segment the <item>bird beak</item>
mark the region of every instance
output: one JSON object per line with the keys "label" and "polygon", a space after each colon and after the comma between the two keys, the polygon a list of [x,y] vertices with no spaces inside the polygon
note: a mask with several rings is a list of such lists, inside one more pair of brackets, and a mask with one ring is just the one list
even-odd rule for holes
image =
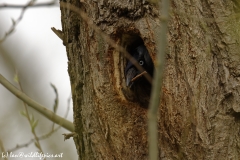
{"label": "bird beak", "polygon": [[126,76],[126,83],[127,87],[131,88],[134,82],[130,81],[138,74],[138,72],[135,68],[131,68],[127,71]]}

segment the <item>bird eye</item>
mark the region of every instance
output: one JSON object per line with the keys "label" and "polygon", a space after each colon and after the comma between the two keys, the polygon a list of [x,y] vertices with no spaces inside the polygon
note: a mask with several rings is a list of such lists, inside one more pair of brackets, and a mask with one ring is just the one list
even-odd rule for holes
{"label": "bird eye", "polygon": [[141,60],[140,62],[139,60],[139,65],[143,65],[144,63],[145,62]]}

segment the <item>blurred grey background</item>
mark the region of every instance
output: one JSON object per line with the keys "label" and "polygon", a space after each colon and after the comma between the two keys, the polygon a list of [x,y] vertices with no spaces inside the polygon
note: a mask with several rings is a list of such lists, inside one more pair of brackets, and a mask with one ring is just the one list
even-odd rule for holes
{"label": "blurred grey background", "polygon": [[[4,42],[0,44],[0,73],[17,87],[19,85],[13,80],[16,73],[18,73],[23,89],[26,94],[41,104],[52,110],[53,104],[54,104],[55,94],[50,84],[51,83],[55,85],[59,94],[59,106],[57,114],[61,116],[65,115],[67,109],[68,103],[67,101],[71,93],[69,78],[67,71],[67,58],[65,48],[62,44],[62,41],[51,31],[51,27],[55,27],[57,29],[61,29],[61,20],[60,9],[57,2],[56,6],[47,7],[31,8],[27,9],[22,20],[19,23],[12,34],[8,36]],[[24,110],[23,103],[0,84],[0,138],[6,151],[24,143],[25,143],[34,138],[31,132],[31,128],[26,118],[19,113]],[[50,137],[44,140],[41,140],[40,143],[45,153],[54,154],[63,153],[63,159],[77,159],[77,154],[73,140],[71,139],[64,141],[62,133],[69,133],[69,131],[61,128]],[[16,20],[19,16],[21,12],[21,9],[16,9],[0,8],[0,39],[2,38],[12,25],[12,19]],[[40,114],[29,108],[30,113],[39,121],[36,131],[38,136],[48,133],[51,129],[52,123]],[[32,144],[27,147],[22,148],[13,152],[16,154],[20,152],[28,153],[37,151],[37,148]],[[0,0],[0,5],[4,3],[11,4],[25,4],[30,1],[22,0]],[[72,101],[67,119],[73,122]],[[38,0],[37,3],[50,2],[46,0]],[[21,158],[27,160],[40,158]],[[18,159],[20,158],[8,158],[9,160]],[[58,158],[46,158],[53,160]],[[1,151],[0,153],[0,160],[1,158]]]}

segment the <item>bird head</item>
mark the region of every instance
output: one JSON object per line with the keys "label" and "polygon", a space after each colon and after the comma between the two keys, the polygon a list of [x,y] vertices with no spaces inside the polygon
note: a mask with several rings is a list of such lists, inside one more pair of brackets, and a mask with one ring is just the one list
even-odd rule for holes
{"label": "bird head", "polygon": [[[145,71],[152,76],[153,74],[153,63],[151,58],[147,49],[144,45],[139,45],[139,46],[134,49],[135,50],[130,51],[130,53],[135,60],[137,61],[140,66],[142,66]],[[131,88],[134,84],[134,82],[132,82],[132,79],[137,76],[137,75],[141,73],[130,60],[129,62],[128,60],[125,70],[126,83],[127,87]]]}

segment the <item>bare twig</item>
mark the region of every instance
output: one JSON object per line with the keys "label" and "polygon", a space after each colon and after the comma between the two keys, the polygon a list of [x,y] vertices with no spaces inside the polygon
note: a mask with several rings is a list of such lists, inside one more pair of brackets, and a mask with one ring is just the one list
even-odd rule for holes
{"label": "bare twig", "polygon": [[7,153],[5,150],[4,146],[0,138],[0,150],[2,154],[2,156],[1,157],[5,159],[3,160],[7,160],[7,156],[3,156],[3,154]]}
{"label": "bare twig", "polygon": [[[52,1],[44,3],[38,3],[31,5],[28,6],[27,7],[35,8],[36,7],[45,7],[50,6],[48,7],[53,6],[56,4],[57,4],[57,0],[52,0]],[[0,9],[5,9],[3,8],[7,9],[11,8],[12,9],[21,9],[25,7],[26,7],[26,6],[27,5],[23,5],[9,4],[0,4]]]}
{"label": "bare twig", "polygon": [[34,4],[35,0],[33,0],[29,1],[26,5],[16,5],[4,4],[0,5],[0,9],[7,8],[21,8],[22,10],[19,17],[15,20],[12,19],[12,26],[10,28],[0,40],[0,44],[1,43],[11,34],[12,34],[18,24],[22,19],[27,8],[28,9],[30,7],[37,7],[50,6],[55,4],[56,2],[56,0],[51,1],[53,2],[44,3]]}
{"label": "bare twig", "polygon": [[[44,153],[40,144],[39,139],[35,131],[35,127],[37,126],[37,122],[38,121],[34,120],[33,114],[31,117],[28,110],[27,104],[23,101],[23,103],[25,110],[25,116],[27,119],[31,128],[31,131],[34,137],[35,142],[35,146],[38,148],[41,153]],[[23,89],[18,75],[16,71],[17,81],[17,82],[19,86],[21,91],[23,92]],[[43,159],[46,160],[46,158]]]}
{"label": "bare twig", "polygon": [[49,110],[43,106],[27,96],[27,95],[19,90],[13,85],[8,81],[0,74],[0,83],[17,97],[23,101],[34,109],[41,113],[44,116],[53,122],[54,122],[66,129],[72,132],[74,131],[74,128],[73,123],[55,114],[50,110]]}
{"label": "bare twig", "polygon": [[62,31],[57,29],[53,27],[51,27],[51,29],[63,42],[63,32]]}
{"label": "bare twig", "polygon": [[[27,142],[22,144],[18,144],[13,148],[6,151],[8,152],[13,152],[22,148],[27,147],[31,144],[35,142],[35,138],[32,139],[31,139]],[[58,126],[58,127],[53,130],[52,130],[46,134],[43,135],[38,137],[39,140],[43,140],[49,137],[55,132],[62,127],[60,126]]]}
{"label": "bare twig", "polygon": [[8,150],[7,152],[10,152],[8,153],[13,152],[19,149],[27,147],[34,142],[35,142],[35,139],[34,138],[32,139],[28,142],[23,144],[18,145],[18,144],[13,148]]}
{"label": "bare twig", "polygon": [[65,133],[61,135],[64,135],[64,141],[72,137],[76,136],[78,135],[74,132],[66,134]]}
{"label": "bare twig", "polygon": [[147,74],[147,72],[145,71],[141,73],[134,77],[131,81],[132,82],[143,76],[145,74]]}
{"label": "bare twig", "polygon": [[[58,101],[59,103],[58,92],[56,86],[51,83],[52,84],[50,84],[53,89],[56,96],[53,107],[53,111],[55,115],[58,108]],[[52,126],[52,130],[54,130],[54,127],[55,123],[53,123]]]}
{"label": "bare twig", "polygon": [[[21,145],[17,144],[14,148],[8,150],[7,152],[13,152],[17,150],[22,148],[27,147],[31,144],[35,142],[35,139],[32,139],[27,142],[23,144],[19,144]],[[49,137],[55,132],[61,128],[61,126],[59,126],[55,128],[50,130],[48,133],[38,137],[39,140],[43,140]],[[67,108],[64,118],[66,119],[68,115],[70,108],[71,95],[70,97],[69,95]]]}
{"label": "bare twig", "polygon": [[12,18],[12,25],[9,30],[10,31],[7,31],[2,39],[0,39],[0,43],[1,43],[12,33],[13,33],[14,30],[16,26],[22,19],[26,9],[28,8],[26,7],[33,5],[34,1],[31,1],[29,2],[23,7],[20,15],[17,20],[13,20]]}
{"label": "bare twig", "polygon": [[[162,0],[161,3],[162,8],[161,19],[162,20],[161,25],[161,29],[159,32],[159,28],[156,32],[157,50],[158,51],[157,58],[156,69],[154,74],[153,87],[150,100],[148,115],[148,120],[149,118],[148,125],[148,129],[149,155],[149,159],[152,160],[157,160],[159,156],[158,148],[158,125],[157,121],[158,109],[160,102],[161,96],[161,92],[163,77],[165,65],[165,55],[167,44],[167,40],[168,24],[169,16],[170,0]],[[160,100],[159,98],[160,95]]]}

